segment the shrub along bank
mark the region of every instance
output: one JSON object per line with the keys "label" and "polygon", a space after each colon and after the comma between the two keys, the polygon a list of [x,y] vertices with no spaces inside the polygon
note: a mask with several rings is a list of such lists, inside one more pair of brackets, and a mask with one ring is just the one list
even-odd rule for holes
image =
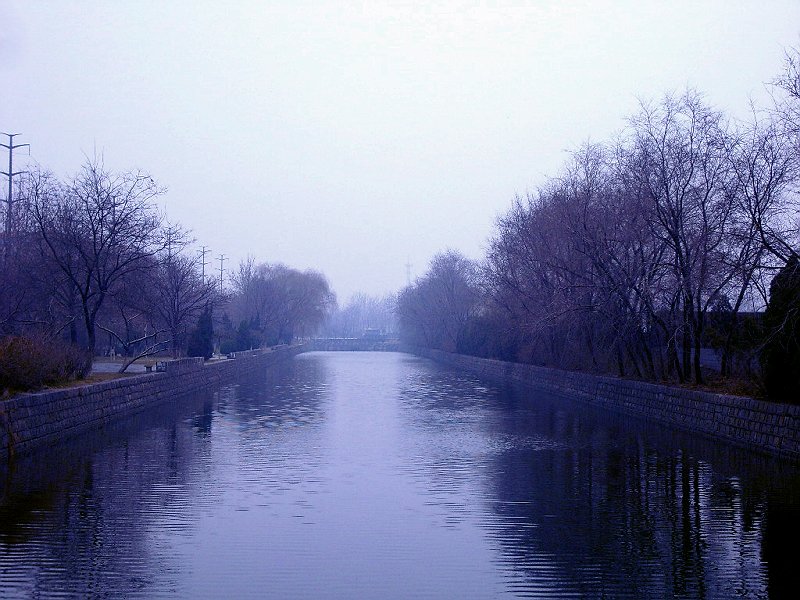
{"label": "shrub along bank", "polygon": [[91,371],[92,363],[91,354],[59,340],[36,337],[8,336],[0,339],[0,398],[15,392],[34,390],[49,385],[56,385],[77,379],[83,379]]}

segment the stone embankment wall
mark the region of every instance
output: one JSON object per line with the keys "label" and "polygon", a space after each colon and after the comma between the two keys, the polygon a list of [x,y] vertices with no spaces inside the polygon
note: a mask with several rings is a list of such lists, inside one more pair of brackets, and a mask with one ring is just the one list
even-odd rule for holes
{"label": "stone embankment wall", "polygon": [[205,363],[202,358],[189,358],[166,362],[165,371],[116,379],[101,383],[58,390],[18,395],[0,402],[0,460],[5,461],[10,457],[107,423],[113,419],[140,411],[155,403],[174,399],[206,387],[227,383],[244,374],[266,369],[290,359],[304,349],[300,347],[284,347],[272,350],[237,353],[236,358]]}
{"label": "stone embankment wall", "polygon": [[631,415],[696,433],[732,442],[738,445],[800,461],[800,406],[773,403],[747,398],[629,380],[500,361],[424,349],[413,349],[413,353],[490,379],[516,382],[552,393],[582,401],[605,410]]}

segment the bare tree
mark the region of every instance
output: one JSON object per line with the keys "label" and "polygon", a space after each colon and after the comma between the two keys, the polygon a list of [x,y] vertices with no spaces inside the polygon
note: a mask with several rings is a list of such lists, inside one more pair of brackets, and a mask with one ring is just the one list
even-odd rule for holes
{"label": "bare tree", "polygon": [[701,382],[700,354],[706,311],[716,292],[730,275],[721,261],[734,219],[734,206],[729,195],[725,193],[729,165],[725,152],[727,133],[722,115],[704,104],[698,93],[689,90],[680,97],[667,96],[659,105],[643,105],[641,112],[631,119],[632,139],[635,148],[631,170],[652,203],[654,219],[652,232],[669,250],[675,289],[679,291],[675,308],[680,350],[676,364],[679,380],[689,380],[693,371],[695,382]]}
{"label": "bare tree", "polygon": [[185,344],[189,326],[195,322],[202,309],[215,297],[215,284],[203,281],[195,262],[181,255],[170,254],[161,263],[153,274],[154,300],[151,310],[159,317],[169,335],[169,341],[173,358],[177,358]]}
{"label": "bare tree", "polygon": [[64,275],[77,294],[87,337],[87,349],[94,354],[96,343],[97,317],[109,294],[113,294],[129,275],[153,265],[152,258],[166,245],[160,231],[162,219],[152,201],[164,191],[147,175],[141,172],[113,173],[106,170],[100,160],[87,161],[79,173],[66,185],[52,187],[33,198],[33,214],[41,240],[41,249]]}
{"label": "bare tree", "polygon": [[[613,144],[587,144],[575,151],[561,174],[524,198],[516,198],[510,210],[499,219],[492,238],[470,327],[470,351],[565,368],[610,371],[642,378],[703,382],[702,353],[709,346],[722,350],[722,372],[729,375],[736,345],[739,358],[753,363],[755,342],[737,343],[739,314],[746,306],[755,311],[766,305],[771,276],[797,257],[799,227],[797,186],[800,162],[800,52],[789,51],[783,76],[776,80],[776,107],[770,114],[755,111],[752,124],[733,123],[692,90],[651,103],[645,102]],[[408,341],[432,347],[453,348],[452,316],[442,312],[441,280],[432,269],[399,296],[400,331]],[[489,335],[478,329],[495,328]],[[747,318],[748,327],[758,320]]]}
{"label": "bare tree", "polygon": [[414,284],[402,291],[398,299],[398,313],[401,324],[401,329],[407,342],[441,349],[450,352],[455,352],[459,345],[459,338],[470,317],[474,314],[480,298],[477,285],[478,269],[476,264],[455,251],[451,250],[437,254],[432,260],[428,273]]}
{"label": "bare tree", "polygon": [[14,205],[8,243],[4,245],[2,272],[0,276],[0,326],[7,333],[31,333],[52,337],[59,334],[68,327],[73,341],[77,338],[75,293],[72,286],[66,282],[63,273],[49,260],[36,251],[40,241],[32,207],[33,199],[56,194],[60,184],[52,174],[36,168],[18,181],[17,200]]}
{"label": "bare tree", "polygon": [[772,81],[774,87],[779,93],[775,99],[775,111],[786,135],[792,139],[798,152],[800,152],[800,46],[786,50],[782,73]]}

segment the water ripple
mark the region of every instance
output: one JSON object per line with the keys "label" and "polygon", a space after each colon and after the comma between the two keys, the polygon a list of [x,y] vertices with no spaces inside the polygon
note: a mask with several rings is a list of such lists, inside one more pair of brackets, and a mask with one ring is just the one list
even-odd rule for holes
{"label": "water ripple", "polygon": [[115,427],[25,459],[4,474],[0,511],[0,598],[122,597],[243,598],[766,598],[794,585],[794,567],[785,553],[800,512],[798,470],[776,462],[617,417],[607,417],[573,404],[522,390],[500,388],[406,355],[370,353],[314,353],[297,358],[281,375],[261,376],[159,409]]}

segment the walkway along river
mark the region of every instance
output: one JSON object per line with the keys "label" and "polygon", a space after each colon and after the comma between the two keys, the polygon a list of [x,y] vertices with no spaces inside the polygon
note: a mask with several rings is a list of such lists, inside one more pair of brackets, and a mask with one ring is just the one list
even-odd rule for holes
{"label": "walkway along river", "polygon": [[21,457],[3,472],[0,505],[0,597],[411,598],[579,597],[598,598],[778,598],[795,590],[795,545],[800,521],[800,472],[790,463],[618,416],[612,416],[545,394],[495,385],[416,357],[395,353],[314,353],[299,355],[270,376],[258,374],[175,403],[163,404],[72,441]]}

